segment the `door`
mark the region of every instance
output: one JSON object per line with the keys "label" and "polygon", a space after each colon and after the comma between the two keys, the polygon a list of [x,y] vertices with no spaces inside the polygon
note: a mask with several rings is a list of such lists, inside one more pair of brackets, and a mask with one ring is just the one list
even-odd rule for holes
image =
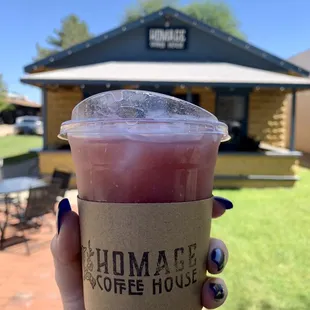
{"label": "door", "polygon": [[247,136],[248,122],[248,97],[249,97],[248,93],[238,93],[230,92],[232,93],[221,92],[217,92],[216,109],[216,115],[219,120],[225,122],[229,128],[230,134],[233,134],[233,130],[238,130],[242,136]]}

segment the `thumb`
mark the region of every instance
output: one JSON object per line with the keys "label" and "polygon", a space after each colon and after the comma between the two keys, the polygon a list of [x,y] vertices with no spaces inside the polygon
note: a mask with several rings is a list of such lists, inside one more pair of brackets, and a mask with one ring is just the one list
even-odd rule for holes
{"label": "thumb", "polygon": [[51,243],[51,250],[54,260],[56,282],[59,288],[63,304],[64,310],[85,310],[83,294],[82,276],[80,250],[81,248],[80,242],[79,221],[78,215],[72,211],[68,199],[64,199],[60,202],[57,216],[58,228],[58,234],[53,239]]}

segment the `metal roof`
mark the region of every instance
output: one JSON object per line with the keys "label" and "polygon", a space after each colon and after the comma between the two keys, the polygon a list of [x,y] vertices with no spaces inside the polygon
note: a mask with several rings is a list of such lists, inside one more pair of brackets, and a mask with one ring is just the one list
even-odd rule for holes
{"label": "metal roof", "polygon": [[225,86],[236,87],[240,86],[291,87],[310,88],[310,78],[296,77],[284,74],[278,73],[227,63],[188,63],[154,62],[107,62],[96,64],[31,74],[25,75],[20,81],[30,84],[46,84],[50,85],[54,84],[65,85],[100,84],[108,83],[111,84],[126,84],[157,85],[184,85]]}
{"label": "metal roof", "polygon": [[78,52],[100,43],[105,42],[123,33],[140,27],[160,18],[164,15],[172,16],[176,19],[188,24],[229,43],[234,45],[270,62],[275,64],[281,68],[301,74],[299,75],[309,76],[309,72],[304,69],[293,64],[285,60],[271,54],[247,42],[233,36],[209,25],[170,7],[165,7],[163,9],[139,19],[139,20],[121,26],[96,37],[86,41],[60,52],[28,65],[24,68],[25,72],[31,73],[39,67],[49,65],[58,60],[68,57],[74,53]]}

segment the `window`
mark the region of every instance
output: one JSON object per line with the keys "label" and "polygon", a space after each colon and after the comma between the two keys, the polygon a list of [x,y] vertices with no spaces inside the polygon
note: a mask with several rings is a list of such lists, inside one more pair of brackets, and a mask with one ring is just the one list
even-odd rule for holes
{"label": "window", "polygon": [[217,93],[216,111],[216,115],[219,120],[224,122],[228,125],[230,133],[233,131],[237,130],[243,135],[247,135],[247,128],[248,114],[247,116],[248,94],[221,93]]}
{"label": "window", "polygon": [[[192,94],[192,98],[191,103],[192,103],[198,106],[200,105],[200,95],[198,94]],[[188,101],[187,100],[187,94],[175,94],[171,95],[182,100]]]}

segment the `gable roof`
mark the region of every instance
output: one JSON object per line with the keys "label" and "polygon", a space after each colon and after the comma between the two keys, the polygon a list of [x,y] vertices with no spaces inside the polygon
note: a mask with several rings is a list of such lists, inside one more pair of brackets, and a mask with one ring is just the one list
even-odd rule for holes
{"label": "gable roof", "polygon": [[74,53],[81,51],[90,47],[106,41],[121,34],[122,33],[139,28],[143,24],[148,24],[160,18],[165,15],[173,16],[176,19],[188,24],[229,43],[249,52],[274,64],[289,71],[292,71],[304,76],[309,76],[309,72],[285,60],[273,55],[246,42],[209,25],[170,7],[165,7],[163,9],[148,15],[138,20],[121,26],[96,37],[71,47],[65,50],[28,65],[24,68],[25,72],[30,73],[40,67],[45,66],[63,58],[68,57]]}
{"label": "gable roof", "polygon": [[310,69],[310,49],[307,50],[291,57],[288,60],[296,65],[301,67],[309,71]]}

